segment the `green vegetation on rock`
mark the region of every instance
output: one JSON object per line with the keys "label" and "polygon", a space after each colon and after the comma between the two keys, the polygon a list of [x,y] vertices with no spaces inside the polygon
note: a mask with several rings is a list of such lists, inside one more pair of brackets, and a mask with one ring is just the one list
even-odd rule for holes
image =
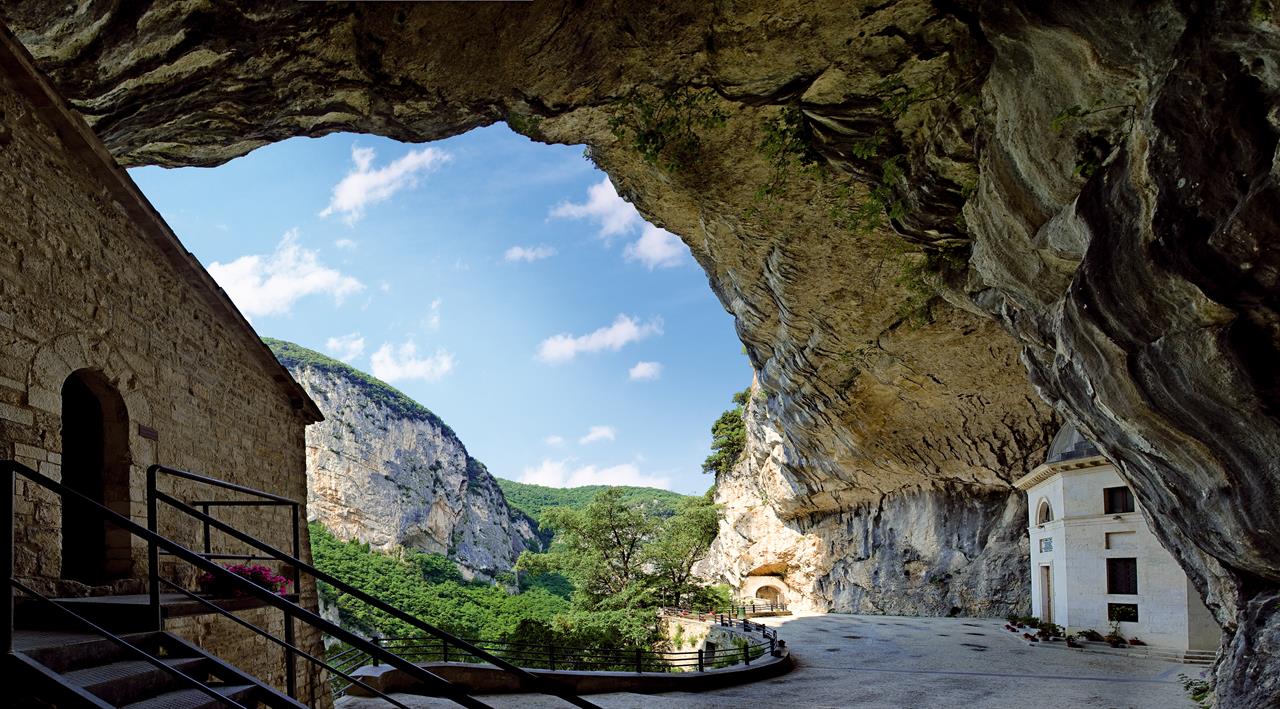
{"label": "green vegetation on rock", "polygon": [[402,392],[386,383],[347,364],[291,342],[264,337],[263,342],[269,346],[283,366],[291,370],[311,368],[323,372],[347,378],[360,388],[363,394],[376,403],[388,409],[393,416],[412,420],[427,421],[452,436],[457,436],[438,416]]}
{"label": "green vegetation on rock", "polygon": [[744,452],[746,443],[745,408],[750,396],[749,388],[733,395],[735,407],[724,412],[712,426],[712,453],[707,457],[702,466],[703,471],[718,474],[727,474],[737,462]]}
{"label": "green vegetation on rock", "polygon": [[557,506],[578,510],[585,509],[600,492],[607,489],[618,490],[627,505],[647,507],[660,517],[668,517],[675,513],[677,506],[689,496],[656,488],[642,487],[593,485],[568,488],[557,488],[516,482],[499,478],[497,482],[510,506],[527,514],[540,525],[544,523],[544,512]]}

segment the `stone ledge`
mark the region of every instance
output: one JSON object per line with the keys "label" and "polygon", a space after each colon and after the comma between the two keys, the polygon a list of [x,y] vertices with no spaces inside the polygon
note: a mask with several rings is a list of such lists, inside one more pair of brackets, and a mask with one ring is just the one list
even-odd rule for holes
{"label": "stone ledge", "polygon": [[[749,665],[740,665],[701,672],[633,672],[528,670],[532,674],[576,694],[596,694],[618,692],[629,692],[646,694],[681,691],[699,692],[754,682],[779,676],[792,670],[795,663],[784,646],[776,656],[765,655]],[[451,662],[422,663],[418,666],[461,687],[470,694],[533,693],[521,685],[516,677],[491,665]],[[384,693],[405,693],[435,696],[401,670],[384,665],[361,667],[352,673],[353,677]],[[357,684],[347,691],[352,696],[372,697],[372,693]]]}

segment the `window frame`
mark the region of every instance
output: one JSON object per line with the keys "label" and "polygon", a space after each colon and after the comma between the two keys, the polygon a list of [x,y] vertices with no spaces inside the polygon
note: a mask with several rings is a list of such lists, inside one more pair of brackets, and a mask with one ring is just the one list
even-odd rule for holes
{"label": "window frame", "polygon": [[[1137,557],[1108,557],[1105,559],[1106,565],[1106,594],[1111,595],[1139,595],[1138,566]],[[1132,574],[1120,573],[1117,569],[1121,562],[1131,562]],[[1130,580],[1132,581],[1131,590],[1119,590],[1121,581]],[[1123,588],[1130,588],[1127,583]]]}
{"label": "window frame", "polygon": [[[1113,602],[1107,602],[1107,616],[1108,622],[1126,622],[1135,623],[1140,622],[1141,615],[1139,609],[1139,604],[1135,603]],[[1129,608],[1132,608],[1132,619],[1117,619],[1117,609],[1122,608]]]}
{"label": "window frame", "polygon": [[[1126,485],[1112,486],[1103,488],[1104,514],[1121,514],[1136,512],[1136,502],[1134,496],[1130,487]],[[1123,493],[1116,493],[1122,495],[1123,504],[1119,507],[1127,507],[1127,509],[1114,509],[1112,505],[1113,499],[1112,491],[1123,491]]]}
{"label": "window frame", "polygon": [[1048,499],[1041,497],[1036,510],[1036,525],[1042,525],[1054,521],[1054,512],[1051,504]]}

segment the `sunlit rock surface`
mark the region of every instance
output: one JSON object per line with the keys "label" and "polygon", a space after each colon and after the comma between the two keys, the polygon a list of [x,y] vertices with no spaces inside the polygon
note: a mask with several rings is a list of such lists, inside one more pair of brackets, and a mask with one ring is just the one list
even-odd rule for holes
{"label": "sunlit rock surface", "polygon": [[[1037,461],[1054,422],[1043,399],[1095,441],[1131,482],[1161,539],[1182,562],[1226,630],[1217,692],[1224,706],[1269,706],[1280,693],[1280,452],[1280,349],[1277,151],[1280,34],[1273,2],[808,2],[463,5],[122,3],[79,6],[7,1],[0,13],[125,164],[217,164],[275,139],[350,130],[428,141],[503,119],[537,140],[582,143],[647,217],[684,238],[733,317],[768,398],[768,415],[782,442],[778,476],[787,493],[765,503],[781,524],[799,528],[883,509],[927,525],[965,499],[975,504],[965,530],[999,526],[1010,511],[993,493]],[[614,135],[611,119],[636,119],[641,103],[701,90],[724,119],[690,126],[696,145],[656,164],[640,158],[634,134]],[[814,598],[880,605],[870,587],[888,583],[855,545],[859,532],[831,536],[840,564],[815,565]],[[907,245],[952,246],[968,267],[942,269],[930,278],[950,303],[920,325],[902,313],[920,295],[902,275]],[[802,154],[820,156],[828,174],[777,166],[764,149],[771,121],[798,109]],[[891,194],[895,231],[848,228],[850,205],[864,203],[853,181]],[[951,571],[952,558],[940,553],[910,578]],[[936,611],[959,593],[959,585],[928,600]],[[889,538],[883,521],[871,523],[873,547]]]}
{"label": "sunlit rock surface", "polygon": [[[525,515],[509,506],[493,478],[482,464],[471,457],[453,431],[429,411],[383,383],[357,376],[348,367],[293,345],[271,341],[277,355],[324,413],[325,421],[307,428],[308,517],[330,529],[341,540],[359,540],[382,552],[405,548],[445,555],[457,562],[465,574],[489,579],[512,568],[522,550],[541,547],[534,522]],[[294,357],[300,350],[323,365]]]}
{"label": "sunlit rock surface", "polygon": [[797,610],[834,610],[863,613],[1002,616],[1010,612],[1027,613],[1030,593],[1025,525],[1025,502],[998,484],[986,489],[971,485],[941,483],[887,494],[873,502],[834,512],[814,512],[785,518],[779,512],[805,504],[795,496],[802,491],[788,475],[786,442],[766,416],[764,400],[757,388],[747,410],[748,444],[746,454],[730,473],[718,477],[716,500],[724,508],[724,519],[711,551],[696,569],[700,576],[738,586],[748,574],[776,575],[786,585],[788,607]]}

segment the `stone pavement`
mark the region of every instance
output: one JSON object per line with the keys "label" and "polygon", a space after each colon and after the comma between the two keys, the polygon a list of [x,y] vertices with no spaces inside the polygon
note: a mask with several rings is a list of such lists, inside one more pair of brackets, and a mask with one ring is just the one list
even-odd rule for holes
{"label": "stone pavement", "polygon": [[[1003,628],[1004,620],[799,613],[790,617],[760,619],[763,623],[780,628],[779,637],[787,641],[798,667],[780,678],[705,693],[631,694],[592,695],[589,700],[609,709],[700,707],[723,709],[760,705],[830,709],[849,707],[959,707],[963,709],[1020,709],[1050,705],[1126,709],[1193,709],[1178,681],[1179,672],[1198,678],[1206,668],[1155,660],[1076,652],[1054,647],[1033,646]],[[534,695],[481,696],[481,700],[497,708],[569,707],[555,698]],[[339,709],[382,709],[386,702],[352,697],[338,701]],[[414,708],[456,706],[440,699],[398,695],[397,699]]]}

